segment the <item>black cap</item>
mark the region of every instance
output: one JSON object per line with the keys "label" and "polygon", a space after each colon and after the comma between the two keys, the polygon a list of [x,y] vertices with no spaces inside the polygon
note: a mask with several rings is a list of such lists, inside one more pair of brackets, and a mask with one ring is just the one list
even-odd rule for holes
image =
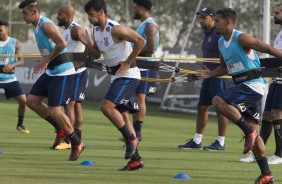
{"label": "black cap", "polygon": [[205,7],[203,8],[199,11],[195,14],[197,15],[206,16],[215,16],[215,12],[212,8],[208,7]]}
{"label": "black cap", "polygon": [[18,8],[21,9],[22,9],[29,5],[37,5],[37,0],[24,0],[19,4]]}

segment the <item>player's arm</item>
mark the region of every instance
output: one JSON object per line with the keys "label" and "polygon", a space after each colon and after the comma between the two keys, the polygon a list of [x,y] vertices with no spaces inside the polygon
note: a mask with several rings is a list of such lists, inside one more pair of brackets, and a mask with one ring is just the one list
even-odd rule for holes
{"label": "player's arm", "polygon": [[12,64],[14,64],[14,67],[16,67],[24,64],[24,61],[22,55],[22,51],[21,46],[19,41],[17,40],[15,52],[16,55],[18,55],[18,61]]}
{"label": "player's arm", "polygon": [[282,59],[282,52],[263,42],[247,34],[242,34],[238,37],[238,41],[241,46],[247,52],[245,53],[249,53],[250,48],[251,49],[255,50],[259,52],[266,53],[274,56],[280,59]]}
{"label": "player's arm", "polygon": [[113,27],[111,31],[114,42],[117,43],[123,41],[123,40],[134,43],[133,51],[132,52],[127,59],[126,62],[130,64],[131,63],[134,61],[135,61],[135,59],[140,53],[146,43],[146,40],[144,39],[134,31],[131,29],[120,25]]}
{"label": "player's arm", "polygon": [[199,70],[197,74],[195,75],[201,79],[204,79],[217,77],[225,75],[228,73],[227,67],[223,58],[221,54],[219,54],[220,61],[220,65],[214,70],[210,70],[206,67],[204,65],[204,70]]}
{"label": "player's arm", "polygon": [[55,28],[53,24],[49,23],[45,23],[42,25],[42,29],[43,31],[46,35],[48,37],[55,43],[55,47],[54,48],[50,54],[46,59],[47,64],[48,63],[53,59],[60,54],[61,51],[67,47],[67,45],[65,41],[61,35],[61,33]]}
{"label": "player's arm", "polygon": [[144,40],[141,36],[131,29],[128,28],[120,25],[118,25],[113,28],[112,28],[111,32],[113,39],[115,43],[118,43],[124,40],[130,42],[134,43],[133,51],[131,53],[126,60],[127,61],[116,61],[118,62],[122,65],[116,73],[116,75],[121,76],[123,76],[127,71],[130,67],[131,63],[134,62],[136,58],[139,54],[143,48],[146,43],[145,38]]}
{"label": "player's arm", "polygon": [[22,56],[21,56],[22,54],[20,42],[17,39],[15,50],[15,54],[18,55],[18,61],[16,62],[5,65],[5,68],[4,66],[3,71],[7,73],[11,71],[12,69],[13,71],[13,68],[18,66],[23,65],[24,61]]}
{"label": "player's arm", "polygon": [[139,55],[142,56],[149,57],[153,55],[151,54],[154,54],[156,47],[156,37],[158,32],[158,28],[153,24],[152,23],[148,23],[145,28],[144,33],[146,37],[146,44],[144,48],[142,50]]}
{"label": "player's arm", "polygon": [[92,43],[89,35],[87,31],[84,31],[80,26],[76,26],[71,29],[71,36],[73,40],[76,40],[82,42],[85,46],[86,52],[92,55],[95,59],[99,59],[101,57],[101,53],[97,45],[96,46],[95,38],[92,39],[94,39],[93,43]]}

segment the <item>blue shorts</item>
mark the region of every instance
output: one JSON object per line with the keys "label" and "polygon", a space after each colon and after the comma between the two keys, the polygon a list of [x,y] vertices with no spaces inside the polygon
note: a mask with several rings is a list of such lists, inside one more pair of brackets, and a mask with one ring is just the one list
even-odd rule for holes
{"label": "blue shorts", "polygon": [[221,98],[229,104],[237,108],[244,118],[250,117],[254,119],[257,123],[261,123],[261,99],[264,96],[256,92],[247,86],[247,85],[242,84],[234,87],[232,87],[224,91],[220,92],[217,96],[221,97]]}
{"label": "blue shorts", "polygon": [[24,90],[21,87],[18,81],[13,81],[15,82],[5,83],[0,83],[0,88],[2,88],[6,91],[5,92],[6,99],[14,98],[21,95],[25,94]]}
{"label": "blue shorts", "polygon": [[[140,83],[137,89],[136,90],[136,94],[140,94],[140,93],[149,95],[153,95],[155,93],[156,89],[156,83],[154,82],[140,81]],[[141,77],[150,78],[156,78],[156,71],[151,70],[147,70],[145,71],[141,71],[140,74],[141,72]]]}
{"label": "blue shorts", "polygon": [[214,78],[210,78],[208,79],[204,79],[202,83],[198,105],[205,106],[211,106],[213,97],[215,97],[218,93],[223,91],[227,89],[232,86],[233,86],[233,82],[232,81],[228,79]]}
{"label": "blue shorts", "polygon": [[265,107],[264,111],[271,111],[271,109],[282,109],[282,99],[280,95],[282,94],[282,84],[276,83],[271,83],[269,87],[269,89],[266,100]]}
{"label": "blue shorts", "polygon": [[113,82],[104,98],[106,100],[108,100],[116,104],[116,109],[120,111],[118,112],[123,112],[128,111],[131,113],[139,112],[139,108],[137,103],[136,101],[135,92],[137,87],[138,87],[140,80],[131,78],[118,78],[113,81]]}
{"label": "blue shorts", "polygon": [[74,90],[72,96],[71,95],[71,100],[73,100],[77,102],[83,102],[85,98],[85,94],[86,86],[88,78],[88,72],[89,71],[85,70],[84,71],[77,74],[76,73],[74,78],[73,76],[73,84],[75,84]]}
{"label": "blue shorts", "polygon": [[72,84],[73,78],[74,76],[75,78],[75,74],[71,75],[63,76],[50,76],[45,73],[38,78],[38,79],[32,87],[30,94],[36,96],[43,96],[48,97],[48,106],[54,106],[52,107],[62,106],[67,104],[71,97],[71,91],[74,91],[74,85]]}

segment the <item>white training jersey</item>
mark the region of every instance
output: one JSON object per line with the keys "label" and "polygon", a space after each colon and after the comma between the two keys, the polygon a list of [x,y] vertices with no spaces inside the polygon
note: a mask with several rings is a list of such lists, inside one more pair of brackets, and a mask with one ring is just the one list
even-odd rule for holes
{"label": "white training jersey", "polygon": [[[80,25],[73,21],[67,29],[65,27],[62,31],[62,35],[67,44],[67,48],[68,52],[72,53],[79,52],[84,52],[85,48],[85,45],[79,41],[76,41],[71,38],[71,29],[75,27],[76,26],[80,26]],[[81,67],[83,68],[78,68],[76,71],[76,73],[80,73],[86,70],[86,67]]]}
{"label": "white training jersey", "polygon": [[[117,65],[121,62],[124,62],[132,52],[132,48],[130,43],[124,40],[121,42],[116,44],[113,40],[111,32],[111,30],[114,26],[118,26],[120,24],[110,19],[107,19],[106,25],[104,29],[105,30],[101,30],[99,26],[94,26],[93,31],[93,36],[96,43],[104,58],[105,62],[105,63],[108,67],[112,67]],[[129,68],[127,72],[122,76],[121,77],[141,79],[140,72],[137,66],[133,68]],[[111,80],[112,81],[117,78],[119,77],[117,76],[112,75]]]}

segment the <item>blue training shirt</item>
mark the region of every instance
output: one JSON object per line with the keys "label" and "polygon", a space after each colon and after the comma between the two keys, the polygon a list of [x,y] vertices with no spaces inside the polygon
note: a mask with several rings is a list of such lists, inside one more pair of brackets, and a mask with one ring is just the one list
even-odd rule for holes
{"label": "blue training shirt", "polygon": [[[231,37],[229,41],[227,42],[224,41],[224,37],[221,37],[218,42],[218,46],[222,56],[226,64],[228,71],[228,72],[231,76],[235,75],[255,69],[260,67],[260,61],[256,51],[253,50],[248,54],[247,55],[241,46],[238,41],[238,37],[243,33],[239,31],[235,30],[234,29]],[[253,82],[257,82],[260,83],[265,84],[265,81],[261,78],[256,78],[258,79],[254,79],[244,82],[245,84]]]}
{"label": "blue training shirt", "polygon": [[[42,28],[43,23],[50,23],[57,29],[58,29],[56,25],[49,19],[43,16],[41,16],[39,20],[38,25],[35,27],[33,27],[34,32],[38,47],[39,50],[42,56],[45,57],[49,56],[50,54],[53,50],[55,46],[55,43],[49,38],[46,35],[43,31]],[[60,75],[61,73],[74,74],[75,72],[74,66],[72,62],[67,62],[56,66],[53,70],[49,69],[45,72],[47,73],[45,74],[57,76],[55,75]],[[68,52],[66,48],[59,53],[61,54],[66,53]]]}
{"label": "blue training shirt", "polygon": [[[158,48],[159,44],[159,31],[157,23],[150,17],[151,18],[148,18],[139,25],[136,30],[137,33],[146,40],[145,29],[147,25],[148,24],[152,24],[156,26],[158,30],[156,37],[156,46],[155,51]],[[147,59],[143,59],[143,60],[147,60],[154,61],[154,60]],[[146,45],[143,47],[146,48],[147,46],[147,42]],[[132,47],[134,47],[134,45],[132,42]]]}
{"label": "blue training shirt", "polygon": [[[0,52],[1,54],[14,55],[16,50],[17,39],[10,37],[8,37],[8,40],[6,44],[1,47],[0,45]],[[0,57],[0,65],[5,65],[17,62],[18,60],[18,58],[12,57]],[[17,78],[15,74],[10,74],[0,73],[0,81],[10,81]]]}

